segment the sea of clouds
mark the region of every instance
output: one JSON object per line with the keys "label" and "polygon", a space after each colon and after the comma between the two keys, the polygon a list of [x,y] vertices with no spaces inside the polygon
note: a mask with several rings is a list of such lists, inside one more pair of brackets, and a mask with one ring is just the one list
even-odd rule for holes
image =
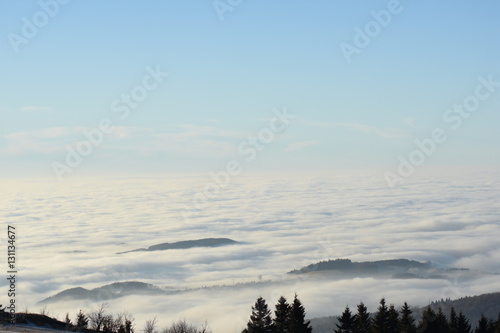
{"label": "sea of clouds", "polygon": [[[291,300],[296,292],[305,305],[308,317],[338,315],[347,304],[353,307],[363,300],[373,312],[381,296],[398,306],[407,301],[413,305],[424,305],[433,300],[500,291],[500,280],[493,274],[500,273],[500,201],[499,174],[470,172],[436,177],[414,177],[395,187],[387,187],[382,176],[350,175],[329,176],[299,175],[248,176],[235,179],[199,209],[193,208],[193,199],[211,180],[207,177],[184,177],[164,176],[150,177],[73,179],[62,183],[42,179],[20,180],[4,180],[0,191],[1,221],[17,228],[18,310],[38,311],[42,306],[35,303],[65,289],[80,286],[89,289],[118,281],[142,281],[166,288],[188,290],[174,295],[144,296],[127,296],[109,302],[109,312],[130,311],[136,318],[136,331],[140,331],[145,320],[157,316],[160,329],[181,318],[197,324],[207,321],[215,332],[240,332],[249,318],[251,307],[257,297],[263,296],[272,306],[281,294]],[[318,261],[346,257],[356,261],[404,258],[431,262],[438,267],[464,267],[488,273],[452,279],[405,280],[362,278],[317,281],[301,276],[289,276],[286,272]],[[213,248],[199,248],[150,252],[117,253],[160,243],[203,238],[228,237],[242,244]],[[62,319],[68,311],[72,320],[80,308],[90,311],[98,306],[97,302],[71,301],[48,305],[46,310]],[[219,285],[230,286],[225,288],[189,289]],[[238,285],[249,282],[262,282],[256,284]]]}

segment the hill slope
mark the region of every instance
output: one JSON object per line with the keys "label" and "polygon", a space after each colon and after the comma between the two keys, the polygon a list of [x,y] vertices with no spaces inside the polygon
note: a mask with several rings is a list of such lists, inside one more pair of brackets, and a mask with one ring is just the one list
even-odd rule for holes
{"label": "hill slope", "polygon": [[134,281],[127,282],[118,282],[107,285],[89,290],[81,287],[67,289],[58,293],[39,302],[39,304],[50,303],[67,300],[84,300],[103,301],[134,294],[147,295],[157,295],[166,292],[158,287],[150,284]]}
{"label": "hill slope", "polygon": [[216,247],[228,245],[238,244],[238,242],[231,239],[225,238],[207,238],[203,239],[182,241],[171,243],[164,243],[153,245],[147,248],[143,248],[122,252],[116,254],[123,254],[131,252],[146,251],[159,251],[177,249],[186,249],[198,247]]}

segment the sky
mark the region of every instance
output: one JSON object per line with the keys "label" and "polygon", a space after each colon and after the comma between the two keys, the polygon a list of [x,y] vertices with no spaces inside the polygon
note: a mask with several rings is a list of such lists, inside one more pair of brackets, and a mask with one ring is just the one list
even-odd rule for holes
{"label": "sky", "polygon": [[[216,332],[241,332],[256,298],[263,294],[271,303],[282,293],[290,299],[296,291],[305,304],[309,317],[331,315],[364,300],[372,309],[383,295],[391,302],[424,305],[442,295],[454,298],[497,291],[500,266],[498,215],[500,70],[500,2],[407,0],[397,1],[263,1],[257,0],[151,1],[42,0],[38,1],[0,1],[0,219],[17,228],[19,263],[19,306],[39,310],[35,302],[72,286],[92,288],[116,281],[135,280],[178,288],[254,281],[259,275],[280,282],[285,272],[320,260],[347,258],[360,261],[403,258],[431,262],[440,267],[468,267],[478,274],[474,279],[382,281],[366,279],[303,283],[234,292],[229,295],[198,292],[176,298],[141,299],[125,298],[111,304],[112,311],[130,310],[138,319],[139,330],[145,320],[157,314],[163,327],[180,318],[201,322],[207,319]],[[163,256],[137,252],[123,256],[115,253],[162,243],[205,237],[229,237],[243,243],[237,247],[169,252]],[[62,320],[67,310],[75,313],[82,304],[61,304],[48,309]],[[88,311],[97,304],[83,304]]]}
{"label": "sky", "polygon": [[[146,1],[44,1],[3,1],[0,5],[0,161],[0,177],[48,177],[62,182],[76,176],[196,172],[202,174],[225,168],[228,161],[236,160],[244,171],[334,172],[341,169],[377,169],[382,178],[387,172],[405,179],[406,174],[398,169],[405,159],[415,167],[415,173],[431,168],[495,168],[499,166],[498,133],[500,30],[496,17],[500,4],[495,1],[476,2],[430,1],[289,1],[285,2],[249,1]],[[441,140],[424,152],[414,141],[431,139],[435,129],[441,129]],[[270,122],[278,112],[290,114],[289,122],[278,128],[270,128]],[[472,111],[463,116],[452,110],[453,106],[466,103]],[[93,142],[83,133],[93,133]],[[474,97],[479,88],[480,99]]]}

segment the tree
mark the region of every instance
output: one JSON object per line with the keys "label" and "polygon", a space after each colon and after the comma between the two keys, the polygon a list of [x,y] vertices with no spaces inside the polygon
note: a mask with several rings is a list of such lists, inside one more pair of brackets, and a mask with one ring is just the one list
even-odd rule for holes
{"label": "tree", "polygon": [[273,333],[274,327],[271,317],[271,312],[268,307],[265,301],[262,297],[259,297],[256,302],[254,306],[252,306],[252,313],[246,329],[242,332],[249,333]]}
{"label": "tree", "polygon": [[172,323],[170,327],[165,328],[160,332],[165,333],[212,333],[212,332],[207,323],[203,324],[199,329],[195,326],[186,322],[185,320],[179,320],[179,321]]}
{"label": "tree", "polygon": [[116,332],[119,328],[120,324],[120,319],[115,319],[114,320],[113,315],[104,315],[102,319],[102,331],[106,333]]}
{"label": "tree", "polygon": [[353,316],[348,306],[347,306],[342,314],[338,319],[338,323],[336,324],[337,328],[334,332],[337,333],[354,333],[355,320],[355,316]]}
{"label": "tree", "polygon": [[416,330],[415,320],[413,316],[413,312],[410,308],[406,301],[400,311],[399,327],[401,332],[402,333],[416,333],[417,328]]}
{"label": "tree", "polygon": [[108,303],[105,302],[100,305],[97,309],[89,314],[90,327],[96,331],[100,331],[103,327],[105,323],[109,318],[105,318],[107,317],[106,312],[107,307],[108,309]]}
{"label": "tree", "polygon": [[125,333],[134,333],[134,327],[133,329],[134,323],[134,317],[129,312],[125,311],[123,314],[124,325]]}
{"label": "tree", "polygon": [[387,328],[389,323],[389,310],[386,304],[385,299],[386,298],[382,298],[380,301],[378,309],[373,321],[373,332],[376,333],[386,333],[388,332]]}
{"label": "tree", "polygon": [[457,333],[458,331],[458,317],[455,310],[453,306],[452,306],[450,310],[449,330],[452,333]]}
{"label": "tree", "polygon": [[305,322],[305,309],[300,300],[298,298],[296,293],[291,307],[289,321],[288,325],[290,333],[311,333],[312,329],[310,325],[310,321]]}
{"label": "tree", "polygon": [[189,324],[184,320],[179,320],[178,322],[174,323],[168,328],[162,330],[162,333],[197,333],[197,327],[190,324]]}
{"label": "tree", "polygon": [[460,311],[457,321],[457,327],[458,333],[471,333],[471,326],[468,320],[465,316],[462,311]]}
{"label": "tree", "polygon": [[440,333],[436,328],[435,322],[436,320],[436,314],[430,305],[425,308],[423,312],[421,321],[420,321],[418,329],[419,333]]}
{"label": "tree", "polygon": [[81,311],[83,310],[79,310],[76,320],[76,326],[79,328],[87,328],[89,320],[87,316]]}
{"label": "tree", "polygon": [[400,333],[399,328],[399,314],[397,310],[395,308],[393,304],[392,303],[389,307],[388,314],[388,319],[387,332],[390,333]]}
{"label": "tree", "polygon": [[441,333],[450,333],[450,326],[445,314],[444,313],[441,307],[440,306],[436,315],[435,324],[436,330]]}
{"label": "tree", "polygon": [[355,319],[354,332],[357,333],[369,333],[371,330],[371,319],[366,307],[362,301],[357,307],[357,314],[355,315]]}
{"label": "tree", "polygon": [[288,325],[290,313],[291,308],[286,299],[282,295],[278,301],[275,307],[275,317],[273,321],[274,323],[274,333],[288,333]]}
{"label": "tree", "polygon": [[67,313],[65,319],[65,323],[68,327],[69,326],[71,325],[71,321],[69,317],[69,313]]}
{"label": "tree", "polygon": [[496,333],[500,333],[500,314],[499,312],[497,320],[495,321],[492,320],[491,323],[491,332]]}
{"label": "tree", "polygon": [[492,325],[491,325],[489,320],[482,314],[480,319],[479,320],[478,325],[474,331],[474,333],[489,333]]}
{"label": "tree", "polygon": [[156,333],[157,331],[157,319],[155,316],[154,318],[146,321],[143,329],[144,333]]}

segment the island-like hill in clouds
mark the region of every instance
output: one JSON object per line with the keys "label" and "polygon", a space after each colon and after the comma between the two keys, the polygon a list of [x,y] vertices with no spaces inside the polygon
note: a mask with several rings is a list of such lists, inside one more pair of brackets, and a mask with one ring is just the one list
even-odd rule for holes
{"label": "island-like hill in clouds", "polygon": [[39,302],[39,304],[56,303],[56,302],[72,300],[80,300],[103,301],[131,295],[153,295],[166,294],[169,292],[154,285],[136,281],[129,281],[127,282],[117,282],[89,290],[81,287],[67,289],[58,293]]}
{"label": "island-like hill in clouds", "polygon": [[116,253],[119,254],[123,254],[132,252],[147,251],[160,251],[178,249],[187,249],[199,247],[218,247],[222,246],[238,244],[238,242],[231,239],[225,238],[206,238],[202,239],[194,240],[181,241],[170,243],[162,243],[150,246],[147,248],[141,248],[123,252]]}
{"label": "island-like hill in clouds", "polygon": [[409,279],[413,278],[434,279],[442,279],[447,277],[447,275],[457,272],[466,272],[470,270],[463,268],[434,268],[431,262],[421,262],[413,260],[403,259],[399,259],[359,262],[354,262],[349,259],[337,259],[332,260],[317,262],[301,268],[292,270],[287,274],[299,274],[310,275],[333,278],[337,277],[341,278],[346,277],[369,277],[386,276],[397,279]]}
{"label": "island-like hill in clouds", "polygon": [[[331,280],[358,277],[377,277],[397,279],[447,279],[454,278],[458,272],[464,280],[469,274],[473,277],[484,273],[462,269],[446,268],[448,269],[433,268],[431,262],[421,262],[405,259],[386,260],[367,262],[354,262],[348,259],[338,259],[334,260],[324,261],[309,265],[298,270],[292,270],[286,274],[293,275],[302,274],[307,278],[315,279],[317,278]],[[131,295],[170,295],[208,287],[191,288],[189,289],[161,288],[157,286],[137,281],[117,282],[89,290],[81,287],[69,288],[39,302],[40,303],[52,303],[71,300],[88,300],[92,301],[103,300],[109,300]],[[244,287],[252,288],[256,285],[268,284],[273,285],[279,285],[287,282],[266,280],[266,281],[238,283],[234,285],[213,286],[209,288],[223,288],[232,289]],[[189,246],[184,243],[193,244],[200,244],[196,241],[186,241],[172,244],[176,246]],[[209,239],[202,244],[221,244],[211,240],[221,240],[219,239]],[[233,244],[233,240],[225,239],[224,243]]]}

